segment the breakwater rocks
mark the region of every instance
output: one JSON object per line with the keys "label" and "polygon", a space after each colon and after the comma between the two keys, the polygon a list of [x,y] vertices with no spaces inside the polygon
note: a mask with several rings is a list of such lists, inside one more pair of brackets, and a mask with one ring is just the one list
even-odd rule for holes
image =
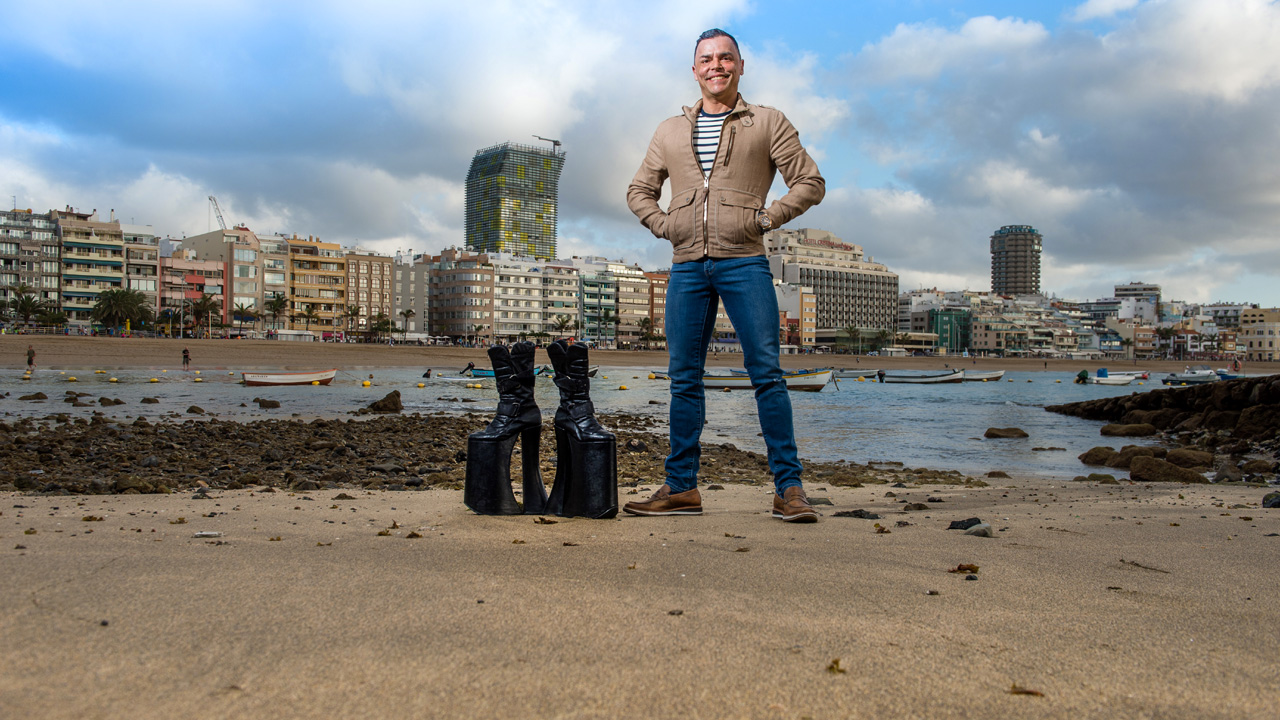
{"label": "breakwater rocks", "polygon": [[1104,436],[1131,437],[1158,434],[1181,449],[1169,451],[1129,446],[1120,449],[1099,446],[1080,456],[1084,464],[1130,469],[1132,479],[1188,481],[1190,474],[1216,471],[1215,481],[1275,481],[1280,447],[1280,375],[1215,382],[1196,386],[1153,390],[1148,392],[1045,407],[1052,412],[1112,423],[1101,429]]}
{"label": "breakwater rocks", "polygon": [[[465,471],[467,436],[491,420],[486,414],[440,414],[430,415],[383,415],[367,419],[269,420],[238,422],[211,419],[152,422],[142,418],[119,422],[103,416],[70,418],[65,414],[0,423],[0,490],[85,494],[141,493],[250,488],[268,488],[295,491],[341,488],[421,490],[437,487],[461,488]],[[602,415],[601,420],[619,436],[618,481],[622,488],[661,483],[668,445],[664,426],[642,416]],[[840,462],[807,464],[806,480],[813,486],[876,483],[950,484],[983,483],[956,472],[906,468],[894,463],[868,465]],[[726,444],[704,443],[701,478],[708,488],[717,483],[772,484],[765,455]],[[554,435],[549,417],[544,426],[540,464],[547,484],[556,476]]]}

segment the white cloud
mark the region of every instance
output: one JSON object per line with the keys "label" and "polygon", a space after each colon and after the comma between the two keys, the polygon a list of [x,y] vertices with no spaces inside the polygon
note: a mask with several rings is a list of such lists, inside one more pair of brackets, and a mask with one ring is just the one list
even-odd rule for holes
{"label": "white cloud", "polygon": [[1082,22],[1094,19],[1111,17],[1117,14],[1131,9],[1137,6],[1140,0],[1090,0],[1076,7],[1068,17],[1077,22]]}
{"label": "white cloud", "polygon": [[1011,18],[1000,19],[984,16],[968,20],[955,32],[930,24],[899,25],[891,35],[880,42],[864,48],[857,56],[856,68],[862,80],[881,83],[894,80],[935,78],[945,72],[950,73],[991,64],[994,60],[1039,46],[1049,39],[1049,33],[1040,23]]}

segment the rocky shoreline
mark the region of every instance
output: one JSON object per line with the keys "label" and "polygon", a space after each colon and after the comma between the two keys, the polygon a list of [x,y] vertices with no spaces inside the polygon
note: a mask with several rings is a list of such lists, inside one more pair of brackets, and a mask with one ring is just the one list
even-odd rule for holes
{"label": "rocky shoreline", "polygon": [[[160,493],[202,489],[267,488],[296,491],[355,488],[413,491],[436,487],[460,488],[464,477],[468,434],[485,426],[490,417],[475,413],[430,415],[381,413],[360,407],[352,419],[226,421],[217,419],[166,418],[117,421],[100,414],[73,418],[64,413],[0,423],[0,490],[69,494]],[[650,419],[628,415],[601,415],[602,422],[618,435],[618,482],[624,489],[661,483],[663,459],[669,450],[663,426]],[[981,485],[986,483],[953,470],[912,469],[897,463],[834,463],[806,463],[807,483],[847,486],[875,483]],[[726,444],[704,443],[701,480],[708,489],[724,483],[767,485],[771,480],[765,455]],[[549,418],[544,427],[540,463],[544,482],[551,484],[555,469],[554,438]]]}
{"label": "rocky shoreline", "polygon": [[1170,447],[1097,446],[1079,457],[1087,465],[1129,470],[1132,480],[1184,482],[1207,482],[1211,472],[1213,482],[1275,483],[1280,467],[1280,375],[1273,375],[1216,382],[1197,386],[1172,388],[1046,407],[1047,411],[1111,423],[1102,428],[1101,435],[1114,437],[1159,436]]}

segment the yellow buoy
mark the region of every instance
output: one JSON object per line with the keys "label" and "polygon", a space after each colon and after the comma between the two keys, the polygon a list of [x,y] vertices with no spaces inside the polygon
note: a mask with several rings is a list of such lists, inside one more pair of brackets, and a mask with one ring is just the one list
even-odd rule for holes
{"label": "yellow buoy", "polygon": [[118,379],[114,377],[110,378],[109,377],[109,382],[113,383],[117,383],[118,381]]}
{"label": "yellow buoy", "polygon": [[726,387],[722,389],[722,392],[731,392],[731,388],[727,387]]}
{"label": "yellow buoy", "polygon": [[608,379],[608,376],[602,376],[602,379]]}
{"label": "yellow buoy", "polygon": [[982,381],[982,382],[986,383],[988,379],[987,378],[983,378]]}
{"label": "yellow buoy", "polygon": [[162,373],[167,373],[167,369],[162,369]]}
{"label": "yellow buoy", "polygon": [[648,379],[656,379],[656,375],[652,373],[648,374]]}
{"label": "yellow buoy", "polygon": [[362,387],[367,387],[371,386],[371,382],[367,380],[366,380],[362,382]]}
{"label": "yellow buoy", "polygon": [[1029,379],[1025,382],[1030,383],[1033,381],[1030,379]]}
{"label": "yellow buoy", "polygon": [[150,378],[149,382],[153,383],[157,383],[159,379],[155,378]]}
{"label": "yellow buoy", "polygon": [[1143,385],[1145,383],[1141,382],[1136,383],[1139,385]]}
{"label": "yellow buoy", "polygon": [[[311,385],[316,386],[318,386],[320,381],[314,380],[311,382]],[[199,381],[199,379],[196,380]]]}
{"label": "yellow buoy", "polygon": [[202,382],[202,379],[200,378],[196,378],[195,377],[194,382],[198,383]]}
{"label": "yellow buoy", "polygon": [[865,378],[862,376],[858,376],[856,379],[857,382],[865,382]]}
{"label": "yellow buoy", "polygon": [[27,380],[28,382],[31,378],[32,377],[28,374],[24,374],[21,378],[23,380]]}
{"label": "yellow buoy", "polygon": [[73,376],[72,376],[68,378],[68,382],[77,382],[77,378]]}
{"label": "yellow buoy", "polygon": [[202,372],[198,370],[197,370],[195,371],[194,371],[196,375],[198,375]]}
{"label": "yellow buoy", "polygon": [[[59,373],[60,375],[64,375],[66,374],[65,371],[60,371]],[[28,375],[30,371],[27,371],[27,373]]]}
{"label": "yellow buoy", "polygon": [[97,374],[104,374],[107,372],[104,370],[95,370],[94,373]]}
{"label": "yellow buoy", "polygon": [[628,387],[625,385],[620,385],[618,389],[621,390],[628,390]]}
{"label": "yellow buoy", "polygon": [[417,385],[418,388],[424,388],[425,386],[425,384],[420,382]]}
{"label": "yellow buoy", "polygon": [[1061,380],[1059,379],[1057,380],[1055,380],[1056,385],[1061,383]]}

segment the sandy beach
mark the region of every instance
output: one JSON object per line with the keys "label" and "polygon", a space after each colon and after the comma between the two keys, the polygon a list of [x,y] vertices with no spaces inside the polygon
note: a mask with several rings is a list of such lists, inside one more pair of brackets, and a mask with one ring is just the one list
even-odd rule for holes
{"label": "sandy beach", "polygon": [[[82,718],[260,717],[815,718],[960,717],[1274,718],[1280,581],[1273,568],[1280,541],[1280,510],[1261,508],[1265,485],[1047,481],[1030,478],[983,478],[837,464],[814,465],[805,483],[824,516],[817,525],[793,526],[772,519],[761,457],[726,447],[707,448],[718,470],[703,487],[705,516],[601,520],[474,515],[463,506],[455,449],[478,417],[403,417],[358,421],[240,423],[178,419],[157,423],[23,421],[0,424],[3,476],[59,482],[58,492],[0,492],[0,665],[0,717]],[[193,368],[456,367],[485,361],[483,350],[271,342],[2,336],[3,368],[24,368],[27,343],[36,346],[38,369],[180,368],[182,346],[191,348]],[[642,422],[610,418],[621,440],[649,437],[649,451],[620,454],[621,501],[649,494],[664,450]],[[599,352],[592,359],[603,365],[663,368],[664,353]],[[946,359],[861,358],[900,368],[939,368]],[[970,536],[947,526],[974,516],[991,525],[992,537]],[[854,363],[853,357],[825,355],[786,359],[791,366]],[[990,369],[1040,370],[1044,361],[978,361]],[[363,468],[386,458],[417,469],[371,473]],[[157,459],[147,484],[131,485],[151,454]],[[1048,360],[1050,372],[1075,373],[1083,364]],[[1141,368],[1179,370],[1182,364],[1141,363]]]}
{"label": "sandy beach", "polygon": [[[1275,628],[1280,581],[1274,571],[1280,516],[1257,506],[1262,490],[1250,487],[1071,484],[1045,487],[1004,480],[989,487],[809,487],[825,516],[816,526],[790,526],[768,518],[768,489],[737,484],[706,493],[704,517],[537,521],[532,516],[478,517],[463,509],[460,491],[263,493],[244,490],[193,495],[44,497],[5,492],[0,520],[3,615],[0,690],[6,717],[575,717],[698,718],[1065,717],[1274,718],[1274,689],[1280,681]],[[967,537],[947,524],[973,515],[993,524],[995,538]],[[834,516],[854,508],[879,513],[880,521]],[[927,511],[904,512],[902,501],[927,502]],[[948,570],[976,564],[975,581]]]}

